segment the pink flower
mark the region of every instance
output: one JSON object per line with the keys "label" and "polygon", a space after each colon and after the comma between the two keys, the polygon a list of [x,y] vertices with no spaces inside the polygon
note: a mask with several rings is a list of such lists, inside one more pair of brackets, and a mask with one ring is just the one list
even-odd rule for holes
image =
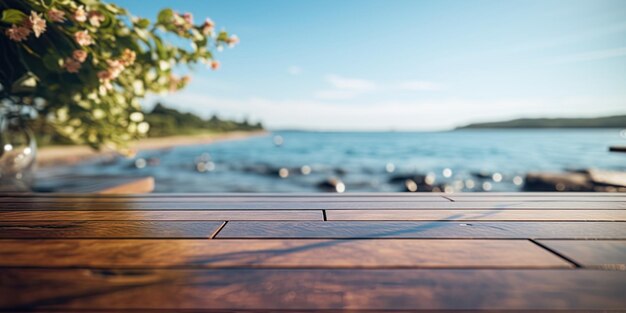
{"label": "pink flower", "polygon": [[83,5],[80,5],[76,10],[73,17],[75,21],[80,22],[85,22],[87,19],[87,14],[85,10]]}
{"label": "pink flower", "polygon": [[100,12],[96,11],[90,11],[88,14],[88,18],[91,25],[95,27],[100,27],[101,24],[105,19],[104,15]]}
{"label": "pink flower", "polygon": [[35,35],[35,37],[39,38],[42,33],[45,32],[46,28],[46,22],[42,17],[42,15],[37,13],[33,11],[31,11],[31,15],[29,18],[30,24]]}
{"label": "pink flower", "polygon": [[107,60],[108,70],[110,74],[111,79],[114,79],[118,77],[125,68],[123,64],[118,60]]}
{"label": "pink flower", "polygon": [[125,49],[122,54],[121,59],[121,61],[122,65],[127,66],[131,65],[135,62],[136,58],[136,53],[133,51],[129,49]]}
{"label": "pink flower", "polygon": [[18,42],[20,42],[24,40],[29,36],[31,32],[30,28],[29,28],[22,26],[12,25],[10,28],[5,31],[5,34],[12,40]]}
{"label": "pink flower", "polygon": [[108,70],[98,71],[97,75],[100,80],[108,80],[112,79],[111,73]]}
{"label": "pink flower", "polygon": [[207,18],[204,23],[202,28],[202,32],[204,35],[208,35],[213,32],[214,26],[214,22],[209,18]]}
{"label": "pink flower", "polygon": [[237,35],[232,35],[232,36],[227,39],[226,38],[226,42],[231,48],[240,42],[240,40]]}
{"label": "pink flower", "polygon": [[169,91],[172,92],[173,92],[179,89],[179,85],[180,81],[178,77],[176,75],[172,74],[170,74],[169,77]]}
{"label": "pink flower", "polygon": [[212,70],[216,70],[219,69],[220,65],[220,62],[216,60],[212,60],[210,64],[210,66]]}
{"label": "pink flower", "polygon": [[81,66],[81,63],[76,60],[72,58],[66,58],[64,64],[64,68],[70,73],[76,73],[80,70]]}
{"label": "pink flower", "polygon": [[188,24],[193,24],[193,15],[190,13],[184,13],[183,16],[184,21]]}
{"label": "pink flower", "polygon": [[87,58],[88,54],[86,51],[82,50],[74,50],[72,55],[73,59],[81,63],[85,62],[86,58]]}
{"label": "pink flower", "polygon": [[60,23],[65,21],[66,20],[65,16],[65,12],[52,8],[54,9],[50,9],[47,13],[48,18],[53,22],[57,22]]}
{"label": "pink flower", "polygon": [[86,30],[84,31],[79,31],[74,34],[75,39],[77,43],[81,46],[87,46],[93,44],[93,40],[92,38]]}
{"label": "pink flower", "polygon": [[113,74],[108,70],[98,71],[97,76],[102,85],[99,87],[100,91],[104,93],[108,90],[112,90],[113,88],[113,84],[112,86],[111,81],[113,78],[111,74]]}

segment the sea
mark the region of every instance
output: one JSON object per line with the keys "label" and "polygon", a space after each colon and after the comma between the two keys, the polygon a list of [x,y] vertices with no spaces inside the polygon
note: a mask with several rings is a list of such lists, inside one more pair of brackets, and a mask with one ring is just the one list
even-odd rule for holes
{"label": "sea", "polygon": [[438,132],[334,132],[274,131],[265,136],[256,136],[246,139],[141,152],[133,159],[119,158],[112,160],[87,162],[76,166],[53,169],[59,173],[69,173],[80,175],[104,175],[153,176],[157,182],[155,192],[172,193],[197,193],[230,192],[262,193],[275,192],[311,193],[331,191],[350,192],[391,192],[413,190],[421,191],[422,186],[409,185],[406,179],[423,179],[438,190],[452,192],[519,191],[523,189],[525,175],[530,172],[556,172],[595,169],[626,171],[626,153],[608,152],[611,145],[626,145],[626,129],[576,129],[462,130]]}

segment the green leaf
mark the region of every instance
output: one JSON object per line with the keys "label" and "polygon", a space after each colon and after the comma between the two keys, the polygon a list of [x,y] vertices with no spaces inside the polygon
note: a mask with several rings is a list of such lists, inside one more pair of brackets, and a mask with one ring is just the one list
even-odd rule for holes
{"label": "green leaf", "polygon": [[218,35],[217,40],[220,41],[224,41],[228,40],[228,33],[224,31],[221,31]]}
{"label": "green leaf", "polygon": [[56,0],[40,0],[40,1],[45,8],[47,8],[51,7],[55,4]]}
{"label": "green leaf", "polygon": [[20,23],[27,17],[26,14],[18,10],[14,9],[7,9],[2,12],[2,16],[0,20],[3,22],[12,24],[16,24]]}
{"label": "green leaf", "polygon": [[161,10],[158,15],[157,21],[161,24],[169,24],[173,18],[174,17],[174,13],[172,9],[167,8],[162,10]]}
{"label": "green leaf", "polygon": [[144,28],[144,29],[148,27],[150,25],[150,21],[149,20],[144,18],[140,18],[135,24],[137,27]]}
{"label": "green leaf", "polygon": [[89,6],[96,6],[100,4],[98,0],[80,0],[84,5]]}
{"label": "green leaf", "polygon": [[56,71],[60,69],[59,60],[59,56],[54,54],[49,53],[44,56],[43,60],[44,66],[50,70],[55,71]]}
{"label": "green leaf", "polygon": [[153,36],[153,39],[155,43],[158,56],[160,57],[158,58],[165,59],[167,56],[167,52],[165,48],[161,39],[157,36]]}

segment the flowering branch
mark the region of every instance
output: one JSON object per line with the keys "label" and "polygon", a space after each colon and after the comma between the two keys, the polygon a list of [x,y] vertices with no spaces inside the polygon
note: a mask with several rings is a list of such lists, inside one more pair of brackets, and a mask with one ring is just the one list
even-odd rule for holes
{"label": "flowering branch", "polygon": [[[30,104],[61,134],[78,143],[86,143],[97,149],[104,146],[119,150],[126,150],[128,141],[139,138],[147,133],[149,126],[143,119],[138,101],[149,93],[167,93],[183,89],[190,81],[190,76],[179,77],[174,71],[182,64],[193,65],[204,64],[215,71],[221,64],[213,58],[214,52],[236,45],[239,41],[238,37],[216,29],[213,21],[208,18],[196,25],[190,13],[179,14],[170,9],[162,10],[155,21],[133,16],[121,7],[98,0],[0,0],[0,46],[11,48],[2,50],[1,65],[4,70],[0,74],[0,99]],[[168,42],[164,38],[174,38],[173,42],[188,42],[192,49]]]}

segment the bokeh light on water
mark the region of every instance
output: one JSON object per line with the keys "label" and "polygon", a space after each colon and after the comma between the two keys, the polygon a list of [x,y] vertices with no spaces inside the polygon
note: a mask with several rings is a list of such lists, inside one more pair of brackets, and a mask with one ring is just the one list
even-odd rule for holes
{"label": "bokeh light on water", "polygon": [[499,130],[490,131],[482,130],[432,133],[359,133],[279,132],[268,136],[206,145],[181,147],[156,151],[143,151],[135,159],[119,159],[113,162],[85,164],[72,169],[55,168],[51,170],[81,174],[97,174],[155,176],[157,192],[352,192],[439,191],[444,192],[519,191],[523,186],[526,173],[534,171],[553,172],[591,168],[626,171],[625,155],[608,152],[608,146],[623,144],[622,132],[614,130],[533,130],[529,131]]}

